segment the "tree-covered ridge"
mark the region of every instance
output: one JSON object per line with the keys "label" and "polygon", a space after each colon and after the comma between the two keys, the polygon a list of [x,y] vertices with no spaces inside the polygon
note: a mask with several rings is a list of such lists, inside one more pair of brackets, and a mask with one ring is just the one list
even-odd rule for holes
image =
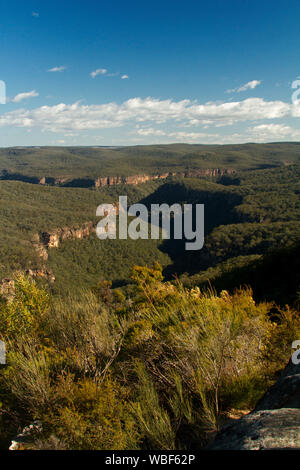
{"label": "tree-covered ridge", "polygon": [[151,240],[136,242],[134,250],[131,241],[99,241],[94,235],[84,240],[65,241],[58,249],[50,249],[48,266],[57,274],[59,289],[75,287],[79,275],[86,286],[94,285],[95,280],[105,278],[124,283],[128,282],[128,273],[133,264],[158,259],[166,268],[165,274],[171,276],[184,273],[196,274],[233,258],[260,255],[273,249],[291,245],[299,239],[300,221],[299,187],[300,165],[292,165],[274,169],[239,172],[231,178],[208,179],[202,178],[187,179],[173,178],[168,182],[154,181],[135,186],[121,185],[94,190],[82,188],[64,188],[34,185],[12,181],[0,181],[1,206],[0,215],[3,224],[0,236],[1,264],[1,278],[8,276],[15,270],[40,267],[43,263],[32,244],[34,234],[59,228],[80,226],[88,221],[97,222],[95,215],[96,207],[103,202],[117,202],[119,195],[127,195],[129,204],[140,201],[150,208],[152,203],[200,203],[205,205],[205,243],[203,249],[195,253],[184,252],[184,242],[171,240],[160,243]]}
{"label": "tree-covered ridge", "polygon": [[96,191],[80,188],[59,188],[48,186],[39,186],[21,182],[11,181],[0,181],[0,218],[2,228],[0,234],[0,251],[1,255],[0,268],[0,279],[11,274],[15,270],[40,267],[42,263],[32,243],[32,239],[35,234],[53,230],[62,227],[79,227],[86,222],[91,221],[96,225],[96,207],[102,203],[114,203],[118,198],[118,194],[128,194],[129,203],[136,201],[150,192],[155,190],[159,183],[155,182],[146,183],[140,186],[130,187],[102,188]]}
{"label": "tree-covered ridge", "polygon": [[224,145],[190,145],[186,144],[156,145],[111,148],[97,147],[22,147],[4,148],[0,149],[0,173],[4,177],[23,175],[33,182],[37,182],[42,177],[54,178],[81,179],[96,178],[100,176],[124,176],[142,174],[156,175],[167,172],[181,172],[189,169],[226,168],[232,168],[238,170],[264,168],[299,162],[300,152],[300,147],[297,142],[285,143]]}

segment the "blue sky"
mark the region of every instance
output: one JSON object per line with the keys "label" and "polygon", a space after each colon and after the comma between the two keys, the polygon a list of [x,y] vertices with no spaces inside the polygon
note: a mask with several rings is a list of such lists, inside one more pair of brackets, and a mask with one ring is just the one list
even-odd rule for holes
{"label": "blue sky", "polygon": [[35,145],[120,145],[180,142],[199,143],[224,143],[286,141],[300,141],[300,104],[292,100],[292,93],[300,87],[299,43],[300,2],[296,0],[282,1],[267,0],[157,1],[145,2],[127,1],[35,0],[2,0],[0,20],[0,46],[1,54],[0,79],[6,83],[6,104],[0,104],[0,146]]}

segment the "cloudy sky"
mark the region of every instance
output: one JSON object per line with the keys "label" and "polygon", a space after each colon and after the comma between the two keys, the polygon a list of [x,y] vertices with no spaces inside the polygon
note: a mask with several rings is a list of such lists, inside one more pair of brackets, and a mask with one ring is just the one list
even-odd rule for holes
{"label": "cloudy sky", "polygon": [[[0,20],[0,54],[0,146],[37,145],[120,145],[180,142],[197,143],[222,143],[300,141],[300,100],[300,65],[299,55],[300,33],[300,0],[210,0],[154,0],[150,1],[42,0],[2,0]],[[1,104],[1,93],[4,81],[6,88],[6,102]]]}

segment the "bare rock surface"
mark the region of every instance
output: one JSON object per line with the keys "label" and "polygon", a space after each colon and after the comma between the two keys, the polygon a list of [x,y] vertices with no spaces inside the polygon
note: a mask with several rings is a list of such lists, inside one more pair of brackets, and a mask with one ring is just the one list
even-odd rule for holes
{"label": "bare rock surface", "polygon": [[258,403],[254,411],[233,423],[226,425],[217,435],[213,443],[207,447],[211,450],[249,450],[288,449],[300,449],[300,365],[295,365],[290,361],[275,384],[267,392]]}
{"label": "bare rock surface", "polygon": [[290,361],[277,381],[266,393],[257,404],[255,409],[256,411],[269,409],[288,408],[300,408],[300,365],[295,365]]}
{"label": "bare rock surface", "polygon": [[217,436],[214,442],[209,448],[213,450],[253,450],[276,449],[300,449],[300,409],[283,408],[282,409],[259,411],[251,413],[234,423],[226,426]]}

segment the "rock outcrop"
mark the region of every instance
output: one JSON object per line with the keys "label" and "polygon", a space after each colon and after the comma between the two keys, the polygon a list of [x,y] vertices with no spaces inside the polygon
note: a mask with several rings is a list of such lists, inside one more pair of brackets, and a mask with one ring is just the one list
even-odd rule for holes
{"label": "rock outcrop", "polygon": [[262,411],[258,411],[250,414],[241,419],[236,423],[225,428],[220,432],[210,450],[254,450],[283,449],[300,449],[300,409],[287,409],[279,409]]}
{"label": "rock outcrop", "polygon": [[44,268],[34,270],[30,269],[25,270],[24,274],[33,278],[43,278],[47,280],[50,284],[53,284],[55,281],[55,277],[52,271],[47,269],[46,267],[42,267]]}
{"label": "rock outcrop", "polygon": [[47,250],[42,242],[41,243],[40,237],[38,233],[37,233],[35,234],[34,234],[31,240],[32,245],[35,250],[39,256],[43,261],[47,261],[48,259],[48,254]]}
{"label": "rock outcrop", "polygon": [[165,179],[171,176],[179,176],[184,178],[197,177],[213,177],[233,174],[236,171],[232,169],[223,169],[217,168],[215,169],[195,169],[187,170],[183,172],[166,172],[162,174],[154,175],[147,175],[147,174],[127,176],[122,177],[120,176],[116,176],[98,177],[95,181],[95,187],[111,186],[115,185],[124,184],[135,185],[155,180]]}
{"label": "rock outcrop", "polygon": [[217,435],[214,441],[208,448],[211,450],[247,450],[282,449],[300,449],[300,365],[295,365],[290,361],[278,380],[268,391],[258,403],[254,411],[233,423],[226,425]]}
{"label": "rock outcrop", "polygon": [[29,176],[18,173],[14,173],[7,170],[2,170],[0,173],[0,179],[5,180],[13,180],[27,182],[33,184],[56,186],[79,187],[93,187],[97,188],[101,187],[118,185],[123,184],[135,185],[147,182],[148,181],[165,179],[171,176],[179,176],[184,178],[199,177],[216,177],[235,173],[235,169],[225,168],[209,168],[197,169],[198,168],[175,172],[170,171],[154,175],[140,174],[125,176],[100,176],[95,179],[86,177],[78,178],[74,178],[70,175],[61,177],[39,176]]}
{"label": "rock outcrop", "polygon": [[43,247],[50,248],[57,248],[62,241],[66,240],[81,239],[88,236],[95,231],[95,227],[94,227],[92,222],[87,222],[80,227],[68,227],[58,228],[48,232],[42,232],[40,238],[40,242]]}
{"label": "rock outcrop", "polygon": [[[75,227],[67,227],[57,228],[40,234],[35,234],[32,238],[32,243],[40,255],[44,259],[48,259],[48,254],[47,249],[54,248],[58,248],[61,242],[65,240],[69,240],[82,239],[90,235],[96,231],[95,225],[91,221],[87,221],[83,225]],[[118,203],[113,204],[113,211],[117,216],[119,212],[119,207]],[[105,211],[104,215],[107,216],[108,215],[108,211]]]}
{"label": "rock outcrop", "polygon": [[6,278],[5,278],[0,281],[0,295],[5,296],[3,297],[9,298],[14,295],[15,284],[14,279]]}
{"label": "rock outcrop", "polygon": [[26,449],[26,445],[27,445],[31,443],[40,436],[40,435],[42,431],[42,426],[41,422],[37,420],[38,421],[35,421],[31,424],[25,427],[20,434],[18,434],[11,442],[11,446],[10,444],[9,450],[13,451]]}
{"label": "rock outcrop", "polygon": [[41,267],[40,269],[27,269],[24,271],[17,271],[13,274],[12,278],[5,278],[0,281],[0,295],[8,299],[13,299],[15,292],[15,279],[19,276],[25,275],[34,278],[42,278],[46,280],[52,285],[55,281],[55,277],[51,270],[49,270],[45,267]]}
{"label": "rock outcrop", "polygon": [[139,184],[144,183],[151,180],[164,179],[172,175],[170,172],[159,175],[145,175],[147,174],[139,175],[126,176],[124,177],[116,176],[100,177],[95,180],[95,188],[106,186],[110,186],[122,184],[136,185]]}
{"label": "rock outcrop", "polygon": [[300,365],[295,365],[290,361],[277,381],[266,393],[257,404],[255,410],[257,411],[269,409],[292,408],[300,409]]}

